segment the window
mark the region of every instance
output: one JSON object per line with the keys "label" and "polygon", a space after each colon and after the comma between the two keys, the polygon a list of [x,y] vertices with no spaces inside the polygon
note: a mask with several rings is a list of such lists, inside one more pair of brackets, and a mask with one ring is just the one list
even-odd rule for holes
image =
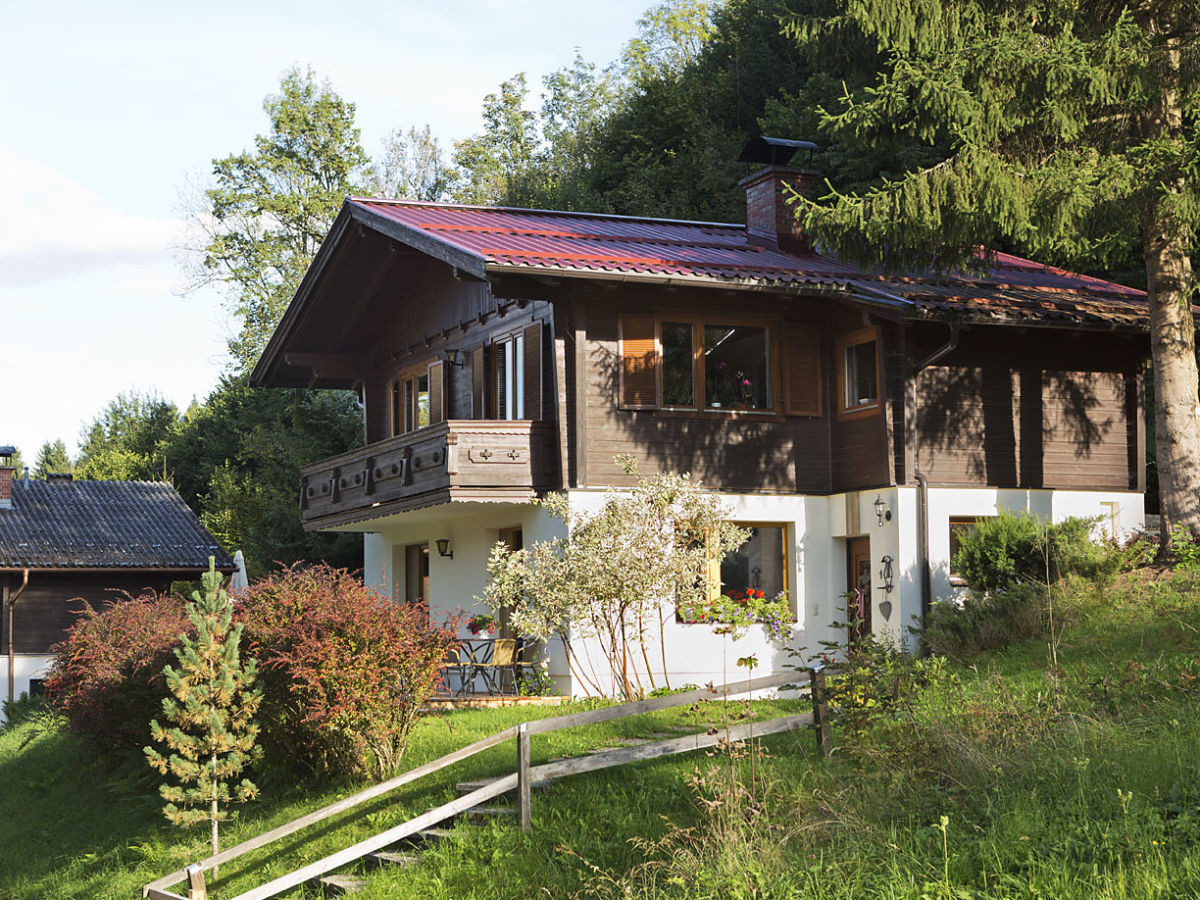
{"label": "window", "polygon": [[749,588],[761,590],[770,598],[787,589],[787,567],[786,526],[781,524],[748,524],[736,523],[750,530],[751,536],[741,547],[725,556],[720,566],[721,591],[744,591]]}
{"label": "window", "polygon": [[839,414],[844,416],[878,411],[879,407],[878,344],[875,328],[868,328],[841,336],[836,343],[839,359]]}
{"label": "window", "polygon": [[391,432],[393,436],[407,433],[444,421],[445,415],[442,407],[444,392],[442,383],[443,375],[443,366],[441,362],[425,363],[420,367],[402,371],[390,385],[390,406]]}
{"label": "window", "polygon": [[493,345],[495,362],[493,387],[496,400],[496,419],[517,420],[525,418],[524,402],[525,396],[525,367],[524,363],[525,343],[524,334],[518,334],[497,342]]}
{"label": "window", "polygon": [[993,517],[987,516],[958,516],[949,518],[949,545],[950,579],[952,585],[958,587],[966,585],[966,580],[955,570],[954,559],[960,548],[960,541],[962,536],[973,531],[980,522]]}
{"label": "window", "polygon": [[[620,316],[620,368],[619,405],[626,409],[658,409],[721,412],[756,412],[820,416],[820,357],[819,332],[814,324],[785,323],[780,330],[764,324],[723,323],[646,315]],[[783,358],[782,368],[775,358],[781,349]]]}

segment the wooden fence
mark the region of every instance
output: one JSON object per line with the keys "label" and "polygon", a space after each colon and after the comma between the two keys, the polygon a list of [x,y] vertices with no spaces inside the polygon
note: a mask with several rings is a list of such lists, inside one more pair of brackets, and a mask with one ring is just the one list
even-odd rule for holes
{"label": "wooden fence", "polygon": [[[148,900],[208,900],[203,873],[317,823],[439,771],[514,738],[518,747],[516,771],[403,823],[236,896],[233,900],[264,900],[345,866],[516,788],[522,829],[529,830],[531,817],[531,786],[555,779],[671,755],[811,725],[815,727],[818,749],[827,754],[831,749],[824,669],[808,669],[813,712],[721,729],[556,761],[534,767],[530,763],[531,736],[731,696],[739,696],[799,682],[805,673],[796,671],[734,682],[572,714],[520,723],[266,832],[144,885],[141,895]],[[165,888],[186,880],[189,888],[186,897],[169,891]]]}

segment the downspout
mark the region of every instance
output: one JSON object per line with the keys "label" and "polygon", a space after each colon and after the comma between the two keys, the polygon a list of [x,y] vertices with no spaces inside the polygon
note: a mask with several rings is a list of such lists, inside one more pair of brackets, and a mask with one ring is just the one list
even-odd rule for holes
{"label": "downspout", "polygon": [[[927,479],[920,470],[919,462],[914,451],[914,473],[918,486],[918,515],[919,521],[918,538],[921,580],[921,615],[923,627],[932,605],[932,581],[929,554],[929,491]],[[953,319],[949,321],[950,334],[946,343],[937,348],[914,365],[911,374],[913,378],[922,370],[954,350],[958,344],[961,327],[961,320]],[[915,421],[906,424],[915,431]]]}
{"label": "downspout", "polygon": [[21,585],[14,594],[9,595],[7,584],[5,587],[7,640],[8,670],[8,699],[10,703],[14,701],[15,675],[13,625],[13,610],[16,603],[29,583],[30,570],[26,567],[23,571],[23,579]]}

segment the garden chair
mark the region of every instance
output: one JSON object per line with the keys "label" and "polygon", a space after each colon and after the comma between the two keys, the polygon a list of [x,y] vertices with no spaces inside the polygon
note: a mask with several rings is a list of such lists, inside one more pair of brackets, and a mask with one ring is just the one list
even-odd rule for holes
{"label": "garden chair", "polygon": [[[447,693],[453,695],[462,695],[470,684],[469,674],[472,666],[469,660],[464,659],[464,647],[458,644],[448,650],[440,669],[444,686]],[[455,676],[458,680],[456,690],[452,680]]]}

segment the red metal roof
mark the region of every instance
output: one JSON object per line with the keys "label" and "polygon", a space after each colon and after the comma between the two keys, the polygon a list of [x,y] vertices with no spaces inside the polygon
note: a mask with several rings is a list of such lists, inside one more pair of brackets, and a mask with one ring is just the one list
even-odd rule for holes
{"label": "red metal roof", "polygon": [[348,203],[433,238],[482,261],[487,271],[559,269],[563,274],[651,276],[769,286],[834,285],[874,302],[901,307],[917,314],[953,310],[996,319],[1026,318],[1145,326],[1147,322],[1146,297],[1142,291],[1087,276],[1075,274],[1007,254],[993,254],[983,271],[947,274],[875,275],[819,253],[793,254],[748,243],[744,225],[641,218],[598,214],[485,207],[357,198]]}

